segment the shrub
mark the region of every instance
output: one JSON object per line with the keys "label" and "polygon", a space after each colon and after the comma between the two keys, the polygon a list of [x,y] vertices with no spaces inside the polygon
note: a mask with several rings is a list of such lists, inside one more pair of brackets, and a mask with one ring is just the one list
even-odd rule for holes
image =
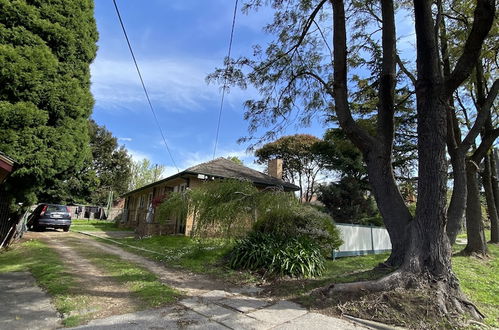
{"label": "shrub", "polygon": [[229,266],[235,269],[246,269],[256,271],[264,271],[266,275],[288,276],[295,277],[311,277],[320,276],[325,268],[325,259],[318,244],[304,236],[295,237],[291,238],[270,233],[257,232],[253,232],[245,238],[237,242],[229,257]]}
{"label": "shrub", "polygon": [[160,219],[164,221],[169,218],[186,217],[191,211],[194,218],[194,228],[193,235],[200,237],[207,236],[217,236],[227,238],[240,237],[251,228],[253,216],[253,212],[258,193],[258,189],[249,181],[230,179],[205,182],[194,189],[183,192],[173,193],[159,205],[158,210]]}
{"label": "shrub", "polygon": [[329,256],[333,250],[338,248],[342,243],[339,230],[335,226],[332,218],[328,215],[312,207],[295,202],[284,207],[268,209],[265,213],[261,214],[253,229],[257,232],[268,233],[284,237],[305,237],[315,242],[319,247],[324,256]]}

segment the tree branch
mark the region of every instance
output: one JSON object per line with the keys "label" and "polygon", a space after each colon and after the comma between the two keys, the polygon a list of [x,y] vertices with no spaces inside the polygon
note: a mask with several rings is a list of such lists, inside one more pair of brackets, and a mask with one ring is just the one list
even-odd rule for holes
{"label": "tree branch", "polygon": [[464,149],[464,150],[468,150],[471,146],[480,132],[490,115],[490,110],[493,103],[499,91],[499,79],[496,79],[493,84],[488,95],[483,104],[480,108],[474,123],[472,127],[469,131],[462,143],[460,147]]}
{"label": "tree branch", "polygon": [[399,56],[397,55],[396,57],[397,63],[399,67],[406,76],[410,79],[414,86],[416,86],[416,81],[417,81],[414,75],[407,69]]}
{"label": "tree branch", "polygon": [[477,0],[477,5],[474,12],[474,18],[472,27],[465,44],[461,55],[456,64],[456,65],[449,78],[445,80],[444,87],[444,97],[449,98],[453,93],[470,74],[479,57],[483,42],[487,36],[493,24],[495,13],[495,0]]}
{"label": "tree branch", "polygon": [[485,156],[488,151],[492,145],[499,135],[499,128],[497,128],[487,132],[487,134],[483,137],[481,142],[479,146],[475,151],[470,158],[471,160],[477,164],[479,164]]}
{"label": "tree branch", "polygon": [[334,71],[333,76],[334,80],[332,92],[335,103],[335,109],[340,125],[345,131],[347,135],[358,148],[365,152],[371,148],[375,144],[375,139],[366,131],[359,126],[353,118],[349,106],[347,84],[347,54],[346,33],[344,4],[343,0],[330,0],[333,8],[333,51]]}

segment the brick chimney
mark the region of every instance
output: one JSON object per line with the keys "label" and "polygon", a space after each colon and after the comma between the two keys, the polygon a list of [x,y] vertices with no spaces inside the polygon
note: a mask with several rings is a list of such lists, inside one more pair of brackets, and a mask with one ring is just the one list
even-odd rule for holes
{"label": "brick chimney", "polygon": [[278,179],[282,179],[283,175],[283,160],[281,159],[273,159],[268,162],[268,174],[273,177]]}

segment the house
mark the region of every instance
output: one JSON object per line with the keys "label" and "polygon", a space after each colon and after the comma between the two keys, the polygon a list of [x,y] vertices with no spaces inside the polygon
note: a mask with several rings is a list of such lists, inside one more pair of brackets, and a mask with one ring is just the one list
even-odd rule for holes
{"label": "house", "polygon": [[1,151],[0,154],[0,184],[8,177],[13,170],[15,161],[3,153]]}
{"label": "house", "polygon": [[224,158],[219,158],[214,160],[194,166],[176,174],[143,187],[129,192],[124,195],[125,203],[121,226],[135,229],[140,236],[163,234],[172,234],[189,235],[193,229],[194,219],[192,215],[182,218],[160,221],[154,211],[155,207],[172,192],[181,192],[187,189],[194,189],[208,180],[221,179],[243,179],[252,182],[257,188],[262,189],[270,187],[277,187],[286,191],[297,191],[300,187],[282,180],[282,160],[278,159],[269,162],[269,174],[262,173]]}

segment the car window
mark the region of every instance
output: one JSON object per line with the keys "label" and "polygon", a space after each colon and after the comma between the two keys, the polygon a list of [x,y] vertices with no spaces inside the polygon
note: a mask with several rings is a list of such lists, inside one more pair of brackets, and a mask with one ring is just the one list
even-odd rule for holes
{"label": "car window", "polygon": [[55,205],[49,205],[47,208],[46,212],[67,212],[67,208],[65,206]]}

